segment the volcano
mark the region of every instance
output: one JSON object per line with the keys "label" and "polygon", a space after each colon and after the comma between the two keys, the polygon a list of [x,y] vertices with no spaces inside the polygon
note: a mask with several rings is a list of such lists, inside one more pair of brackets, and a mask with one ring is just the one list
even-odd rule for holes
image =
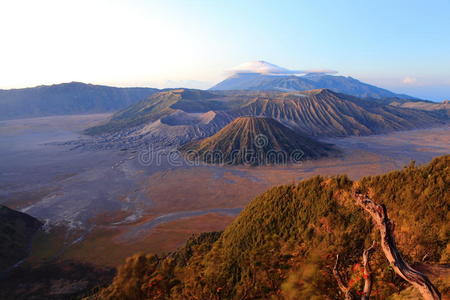
{"label": "volcano", "polygon": [[179,148],[189,161],[200,161],[214,164],[243,165],[264,165],[294,163],[298,163],[307,159],[314,159],[335,154],[339,152],[331,145],[319,142],[303,134],[297,132],[283,125],[279,122],[271,118],[259,117],[238,117],[214,135],[199,141],[191,142]]}
{"label": "volcano", "polygon": [[336,71],[330,70],[291,70],[263,61],[256,61],[242,64],[230,70],[231,75],[221,82],[210,88],[210,90],[242,90],[271,91],[279,91],[283,92],[302,91],[317,89],[328,89],[338,93],[342,93],[358,97],[367,98],[378,98],[394,97],[402,99],[413,99],[414,97],[402,94],[398,94],[385,89],[368,84],[351,77],[341,76],[335,75]]}

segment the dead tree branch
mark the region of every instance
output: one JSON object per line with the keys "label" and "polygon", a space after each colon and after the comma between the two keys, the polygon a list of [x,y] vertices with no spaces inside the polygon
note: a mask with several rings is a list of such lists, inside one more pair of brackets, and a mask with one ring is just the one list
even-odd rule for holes
{"label": "dead tree branch", "polygon": [[363,264],[364,272],[363,270],[364,284],[363,293],[361,299],[362,300],[369,300],[372,289],[373,281],[370,265],[370,256],[375,250],[376,243],[377,242],[373,241],[372,245],[367,249],[363,251]]}
{"label": "dead tree branch", "polygon": [[414,286],[421,294],[425,300],[441,300],[441,295],[437,289],[425,275],[411,267],[403,258],[400,252],[397,248],[394,237],[394,225],[388,217],[386,206],[377,204],[365,195],[359,193],[355,193],[355,197],[356,203],[369,213],[372,219],[380,232],[382,249],[391,266],[397,274]]}
{"label": "dead tree branch", "polygon": [[356,298],[352,292],[351,293],[350,287],[345,284],[344,283],[342,278],[338,270],[339,259],[339,255],[336,255],[336,261],[333,270],[333,274],[337,282],[340,289],[344,294],[346,300],[356,300]]}

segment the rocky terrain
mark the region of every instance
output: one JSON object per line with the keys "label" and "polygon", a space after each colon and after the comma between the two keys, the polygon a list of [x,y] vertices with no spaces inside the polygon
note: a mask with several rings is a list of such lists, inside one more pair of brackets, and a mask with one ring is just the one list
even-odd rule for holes
{"label": "rocky terrain", "polygon": [[299,163],[308,159],[315,159],[332,155],[339,152],[330,145],[316,141],[309,137],[296,132],[273,119],[262,117],[238,117],[214,135],[210,137],[183,145],[180,149],[186,156],[190,160],[194,162],[201,161],[216,164],[228,164],[235,165],[239,164],[256,165]]}
{"label": "rocky terrain", "polygon": [[268,117],[276,120],[295,131],[311,136],[326,137],[379,134],[399,130],[406,130],[441,125],[448,121],[448,116],[437,112],[397,107],[375,101],[369,101],[323,89],[301,92],[250,92],[244,91],[224,92],[179,89],[154,94],[148,99],[115,114],[108,122],[88,129],[86,133],[96,136],[91,140],[78,141],[72,146],[91,149],[125,149],[138,148],[150,143],[155,148],[175,147],[191,141],[211,136],[237,117],[246,116]]}
{"label": "rocky terrain", "polygon": [[389,104],[391,105],[404,108],[408,108],[420,110],[433,111],[441,112],[444,115],[448,115],[446,116],[450,117],[450,102],[449,100],[445,100],[441,102],[421,101],[393,101]]}
{"label": "rocky terrain", "polygon": [[[393,97],[397,97],[409,99],[413,97],[407,95],[397,94],[392,92],[360,81],[351,77],[340,76],[317,72],[300,75],[272,74],[269,72],[261,72],[260,69],[265,70],[264,66],[269,64],[267,62],[259,61],[259,66],[258,70],[250,70],[238,72],[212,87],[210,90],[255,90],[280,91],[284,92],[295,91],[303,91],[322,88],[330,89],[335,92],[347,94],[359,97],[371,97],[376,98]],[[268,66],[269,71],[273,71],[273,67]]]}

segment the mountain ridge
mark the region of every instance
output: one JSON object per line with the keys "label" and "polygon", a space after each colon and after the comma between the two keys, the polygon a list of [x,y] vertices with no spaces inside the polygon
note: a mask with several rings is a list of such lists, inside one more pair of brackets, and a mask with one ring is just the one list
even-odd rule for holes
{"label": "mountain ridge", "polygon": [[91,135],[96,135],[101,138],[96,147],[108,146],[121,141],[132,141],[128,145],[132,147],[141,143],[161,143],[167,146],[175,146],[212,135],[236,118],[245,116],[266,117],[274,119],[297,132],[312,136],[333,137],[356,135],[366,135],[441,125],[449,120],[448,116],[440,113],[392,106],[374,101],[367,101],[356,97],[338,93],[325,89],[320,89],[309,91],[284,92],[264,91],[195,91],[195,99],[183,99],[184,90],[159,92],[154,94],[145,100],[116,113],[108,122],[88,129],[84,132]]}
{"label": "mountain ridge", "polygon": [[[247,115],[268,116],[280,120],[285,120],[287,124],[313,136],[333,136],[366,135],[389,132],[390,130],[411,129],[417,126],[424,126],[428,123],[432,123],[433,116],[429,118],[417,111],[397,109],[388,105],[379,105],[351,96],[334,92],[328,89],[314,89],[316,90],[305,91],[298,95],[290,93],[286,93],[281,97],[270,99],[259,98],[234,113],[238,114]],[[298,96],[307,95],[308,97]]]}
{"label": "mountain ridge", "polygon": [[385,89],[374,86],[360,81],[351,77],[348,77],[318,73],[307,74],[302,76],[292,75],[273,75],[250,73],[239,73],[231,76],[213,86],[208,90],[264,90],[287,91],[302,91],[320,88],[326,88],[336,92],[361,97],[371,97],[376,98],[395,97],[411,99],[415,98],[408,95],[398,94]]}
{"label": "mountain ridge", "polygon": [[0,90],[0,120],[49,116],[54,115],[76,114],[109,112],[119,110],[135,103],[158,91],[158,89],[133,87],[131,88],[123,88],[100,85],[89,84],[78,82],[70,82],[61,84],[47,85],[41,85],[36,87],[17,89]]}

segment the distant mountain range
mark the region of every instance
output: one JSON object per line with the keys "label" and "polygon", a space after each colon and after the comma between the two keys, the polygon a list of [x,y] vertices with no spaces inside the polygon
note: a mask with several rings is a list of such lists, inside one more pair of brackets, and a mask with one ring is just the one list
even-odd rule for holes
{"label": "distant mountain range", "polygon": [[402,94],[397,94],[388,90],[364,83],[351,77],[338,76],[319,73],[306,74],[302,76],[290,75],[275,75],[257,74],[253,73],[245,74],[236,74],[213,86],[210,90],[257,90],[261,91],[268,90],[287,92],[294,91],[303,91],[315,89],[325,88],[335,92],[351,95],[364,98],[369,97],[375,98],[394,97],[405,99],[414,99],[414,97]]}
{"label": "distant mountain range", "polygon": [[211,136],[238,117],[248,116],[272,118],[299,133],[310,136],[330,137],[356,135],[366,135],[440,125],[448,121],[448,116],[437,112],[397,107],[374,101],[369,101],[324,89],[301,92],[223,91],[212,91],[177,89],[154,94],[147,99],[117,113],[107,123],[87,129],[86,134],[101,135],[101,139],[96,140],[96,147],[110,147],[114,144],[131,148],[143,143],[158,144],[168,146],[180,145],[191,141]]}
{"label": "distant mountain range", "polygon": [[414,97],[402,94],[397,94],[387,90],[360,81],[350,77],[331,75],[338,72],[330,70],[305,71],[297,70],[289,70],[264,61],[255,61],[242,64],[232,69],[232,75],[223,81],[210,88],[210,90],[243,90],[276,91],[288,92],[297,91],[302,91],[325,88],[338,93],[342,93],[363,98],[376,98],[395,97],[405,99],[414,99]]}
{"label": "distant mountain range", "polygon": [[[235,74],[209,89],[215,96],[220,91],[227,91],[226,96],[244,94],[248,96],[253,92],[256,96],[259,92],[289,92],[304,91],[316,89],[328,89],[335,92],[367,99],[374,102],[378,101],[384,104],[395,103],[399,106],[430,110],[443,110],[449,113],[448,105],[443,105],[439,108],[432,102],[416,99],[410,96],[396,93],[364,83],[350,77],[330,75],[328,70],[316,71],[293,71],[262,61],[258,61],[244,64],[234,70]],[[88,84],[76,82],[39,86],[31,88],[0,90],[0,120],[16,119],[57,115],[101,113],[108,112],[115,112],[128,107],[141,101],[158,92],[166,92],[172,90],[139,87],[125,88]],[[183,111],[198,110],[196,101],[186,102],[186,96],[183,100]],[[215,111],[222,109],[219,107],[211,107],[212,103],[208,103],[206,109]],[[226,106],[228,110],[231,105],[214,102],[219,105]],[[426,102],[422,104],[405,103],[418,101]],[[310,72],[299,76],[296,72]]]}
{"label": "distant mountain range", "polygon": [[158,91],[158,89],[148,88],[121,88],[88,84],[76,82],[67,83],[29,88],[20,89],[0,90],[0,120],[11,119],[57,115],[95,113],[110,112],[119,110],[124,108],[146,98],[152,94]]}
{"label": "distant mountain range", "polygon": [[237,165],[241,164],[252,165],[283,164],[300,162],[306,159],[318,158],[330,155],[337,152],[330,145],[318,142],[287,127],[272,118],[256,117],[238,117],[214,135],[210,137],[183,145],[180,149],[191,161],[202,161],[207,163]]}

